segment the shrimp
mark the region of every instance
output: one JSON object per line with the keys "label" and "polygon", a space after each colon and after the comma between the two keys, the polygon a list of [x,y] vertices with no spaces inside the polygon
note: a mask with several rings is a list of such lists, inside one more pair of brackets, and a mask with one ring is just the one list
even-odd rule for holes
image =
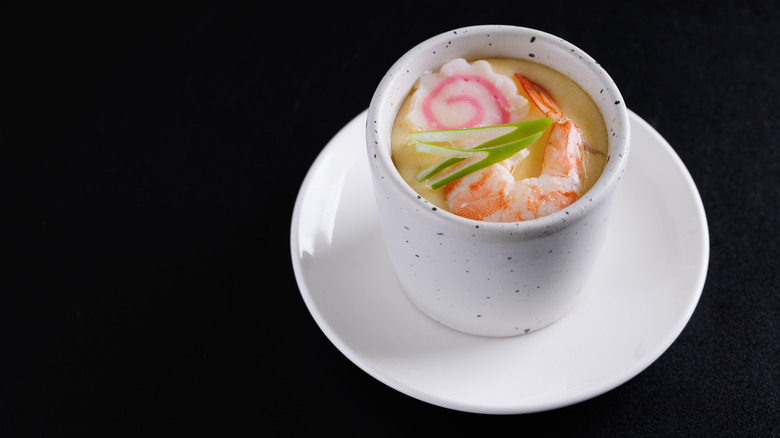
{"label": "shrimp", "polygon": [[444,192],[450,211],[460,216],[477,220],[499,222],[524,221],[549,215],[570,205],[578,199],[584,183],[583,152],[584,143],[580,129],[566,117],[546,90],[524,77],[516,74],[518,81],[532,102],[539,110],[554,121],[545,148],[541,173],[539,177],[532,177],[516,181],[512,174],[514,168],[524,155],[520,154],[468,175],[445,186]]}

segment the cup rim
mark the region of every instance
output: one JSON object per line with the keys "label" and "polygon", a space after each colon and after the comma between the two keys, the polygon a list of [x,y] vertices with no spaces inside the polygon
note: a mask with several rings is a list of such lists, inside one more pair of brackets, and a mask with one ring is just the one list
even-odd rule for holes
{"label": "cup rim", "polygon": [[[500,233],[509,230],[513,232],[524,231],[526,235],[548,233],[582,217],[592,208],[588,205],[596,206],[607,198],[620,180],[628,159],[630,131],[628,109],[618,87],[606,71],[589,55],[568,41],[546,32],[530,28],[511,25],[478,25],[458,28],[428,38],[402,55],[391,67],[383,77],[373,95],[367,113],[367,146],[370,158],[376,158],[385,175],[391,177],[396,194],[414,202],[426,203],[427,219],[435,221],[440,225],[479,228]],[[448,211],[436,208],[416,192],[402,177],[392,162],[390,140],[391,122],[385,140],[380,139],[382,135],[376,125],[381,117],[387,117],[386,111],[392,111],[391,120],[395,120],[400,104],[391,106],[387,103],[389,92],[399,87],[399,80],[408,65],[419,56],[441,56],[431,49],[449,47],[454,39],[488,37],[495,38],[508,36],[515,38],[524,37],[563,49],[575,63],[590,69],[597,76],[604,87],[601,91],[607,93],[608,101],[614,101],[614,122],[610,124],[602,106],[593,94],[580,84],[599,107],[607,125],[609,140],[608,155],[604,170],[592,187],[570,206],[549,215],[525,221],[507,222],[488,222],[462,217]],[[463,57],[470,60],[478,59],[480,55],[466,56],[452,55],[448,59]],[[527,60],[549,65],[536,56]],[[404,100],[412,88],[408,88],[400,102]],[[381,141],[387,141],[386,147],[381,146]],[[610,125],[615,129],[610,132]]]}

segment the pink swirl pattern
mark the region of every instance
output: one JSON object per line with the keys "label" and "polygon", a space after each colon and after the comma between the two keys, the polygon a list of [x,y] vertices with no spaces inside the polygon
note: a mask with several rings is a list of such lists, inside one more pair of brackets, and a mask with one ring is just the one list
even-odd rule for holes
{"label": "pink swirl pattern", "polygon": [[469,82],[478,84],[488,93],[500,116],[500,123],[508,123],[510,119],[510,106],[505,96],[498,88],[481,76],[473,75],[457,74],[442,80],[425,98],[422,103],[422,108],[428,122],[433,129],[452,129],[469,128],[481,126],[485,115],[482,103],[479,99],[463,93],[446,98],[447,104],[461,103],[467,103],[472,112],[472,117],[460,125],[450,126],[441,123],[432,109],[432,103],[447,87],[455,85],[461,82]]}
{"label": "pink swirl pattern", "polygon": [[411,123],[422,130],[436,130],[469,128],[516,122],[526,116],[529,108],[528,101],[519,93],[514,78],[494,72],[490,63],[485,60],[478,60],[470,64],[463,58],[456,58],[442,65],[438,72],[428,72],[420,77],[412,99],[412,107],[407,117]]}

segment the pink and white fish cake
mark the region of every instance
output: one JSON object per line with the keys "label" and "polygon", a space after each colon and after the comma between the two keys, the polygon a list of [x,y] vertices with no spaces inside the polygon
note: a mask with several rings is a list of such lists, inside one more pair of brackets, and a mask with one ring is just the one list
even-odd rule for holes
{"label": "pink and white fish cake", "polygon": [[412,103],[413,107],[408,117],[411,122],[423,130],[439,130],[469,128],[518,122],[527,115],[529,105],[527,99],[520,95],[512,78],[495,73],[487,61],[480,60],[470,64],[464,59],[459,58],[450,61],[443,65],[438,73],[427,73],[419,79],[418,90],[414,93]]}

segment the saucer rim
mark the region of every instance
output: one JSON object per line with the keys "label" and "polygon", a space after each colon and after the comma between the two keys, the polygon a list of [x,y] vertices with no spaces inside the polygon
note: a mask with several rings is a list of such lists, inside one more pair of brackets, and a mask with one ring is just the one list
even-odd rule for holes
{"label": "saucer rim", "polygon": [[[546,411],[575,404],[603,394],[623,384],[640,373],[658,359],[674,342],[688,323],[700,299],[706,278],[709,259],[709,236],[706,216],[700,195],[690,174],[682,161],[666,140],[648,123],[629,109],[629,117],[630,123],[639,125],[653,137],[660,148],[674,160],[678,170],[687,183],[687,189],[696,202],[695,208],[701,227],[701,246],[695,253],[700,256],[700,263],[694,289],[688,300],[689,305],[676,321],[668,327],[664,342],[658,342],[653,352],[647,354],[648,359],[636,361],[632,366],[628,366],[620,376],[615,376],[603,384],[593,386],[591,390],[530,405],[517,406],[474,404],[448,399],[437,394],[428,393],[396,379],[392,376],[375,369],[347,344],[331,326],[326,318],[322,315],[314,302],[302,271],[298,233],[302,198],[306,191],[313,172],[321,157],[328,153],[331,149],[337,147],[345,131],[352,129],[365,129],[365,119],[367,111],[363,111],[346,124],[326,145],[312,164],[301,186],[295,204],[291,226],[291,252],[295,276],[300,292],[309,312],[319,327],[334,346],[351,361],[374,378],[396,390],[419,400],[443,407],[468,412],[502,414],[514,414]],[[632,125],[632,141],[635,133]]]}

